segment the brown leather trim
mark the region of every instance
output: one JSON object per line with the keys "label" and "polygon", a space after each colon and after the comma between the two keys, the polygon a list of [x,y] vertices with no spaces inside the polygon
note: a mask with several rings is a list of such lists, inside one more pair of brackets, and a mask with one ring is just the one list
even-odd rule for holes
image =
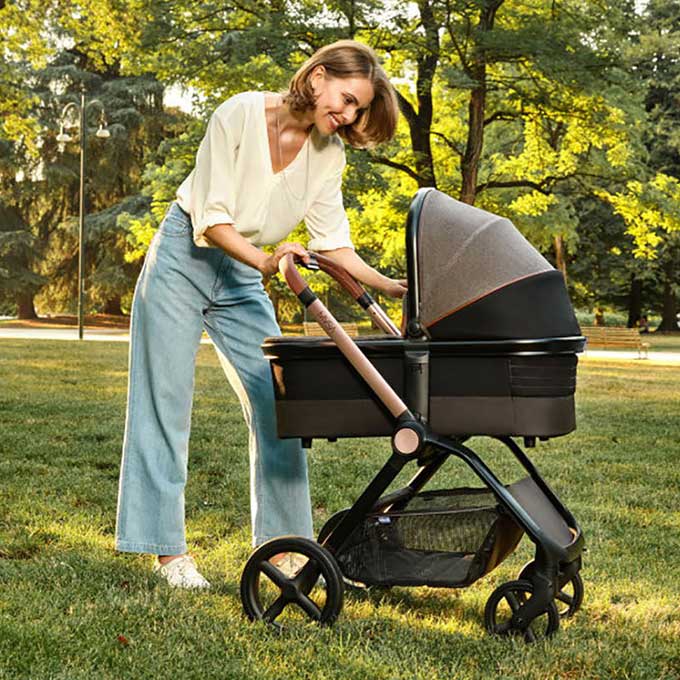
{"label": "brown leather trim", "polygon": [[364,288],[351,276],[347,270],[326,256],[316,253],[310,253],[316,257],[320,269],[332,277],[356,300],[366,292]]}

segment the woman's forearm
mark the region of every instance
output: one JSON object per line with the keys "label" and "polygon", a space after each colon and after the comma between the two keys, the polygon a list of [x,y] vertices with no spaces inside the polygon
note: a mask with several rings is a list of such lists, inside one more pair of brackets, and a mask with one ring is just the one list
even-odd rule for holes
{"label": "woman's forearm", "polygon": [[243,263],[261,271],[267,259],[268,255],[252,244],[245,238],[230,224],[218,224],[208,228],[204,234],[205,238],[213,245],[220,248],[233,258]]}
{"label": "woman's forearm", "polygon": [[339,248],[334,250],[324,251],[322,254],[328,257],[348,271],[349,274],[365,285],[385,291],[389,290],[394,282],[390,279],[368,265],[355,251],[350,248]]}
{"label": "woman's forearm", "polygon": [[306,263],[309,259],[307,252],[299,243],[286,242],[277,247],[273,254],[269,255],[252,244],[244,237],[230,224],[220,224],[209,227],[203,234],[211,244],[220,248],[230,256],[239,261],[256,269],[266,277],[273,275],[277,272],[280,259],[285,255],[290,253],[301,257]]}

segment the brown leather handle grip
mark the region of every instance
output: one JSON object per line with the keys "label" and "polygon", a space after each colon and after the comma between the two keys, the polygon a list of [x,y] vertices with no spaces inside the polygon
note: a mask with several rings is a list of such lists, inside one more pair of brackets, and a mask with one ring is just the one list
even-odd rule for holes
{"label": "brown leather handle grip", "polygon": [[[377,326],[389,335],[400,336],[399,330],[380,307],[357,281],[341,266],[328,257],[314,253],[310,251],[310,255],[316,260],[320,269],[332,277],[365,309]],[[296,263],[301,261],[301,257],[288,254],[279,261],[279,269],[288,285],[295,294],[299,296],[308,287],[307,283],[297,270]]]}
{"label": "brown leather handle grip", "polygon": [[356,300],[366,293],[362,285],[352,277],[346,269],[326,256],[316,253],[310,252],[319,264],[319,268],[333,278]]}

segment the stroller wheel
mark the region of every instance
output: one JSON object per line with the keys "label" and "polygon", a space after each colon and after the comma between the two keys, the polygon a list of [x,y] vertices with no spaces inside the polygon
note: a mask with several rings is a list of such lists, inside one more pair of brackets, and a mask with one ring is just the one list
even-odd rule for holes
{"label": "stroller wheel", "polygon": [[[584,591],[583,581],[578,571],[572,577],[565,580],[560,572],[558,576],[559,590],[556,594],[555,598],[560,618],[564,619],[571,618],[581,607],[583,601]],[[518,578],[521,580],[532,580],[535,567],[534,561],[531,561],[522,568]]]}
{"label": "stroller wheel", "polygon": [[[258,547],[252,554],[245,566],[241,577],[240,590],[241,599],[244,610],[250,620],[262,620],[272,623],[291,605],[297,605],[289,609],[290,614],[301,612],[309,618],[322,624],[331,624],[342,610],[344,589],[340,571],[331,553],[311,539],[290,536],[273,539]],[[271,558],[284,553],[289,554],[285,564],[276,565],[270,562]]]}
{"label": "stroller wheel", "polygon": [[527,627],[522,630],[513,619],[515,614],[529,599],[534,590],[534,585],[530,581],[519,580],[508,582],[497,588],[490,596],[485,608],[484,618],[486,630],[493,635],[505,636],[522,633],[526,642],[532,642],[552,636],[559,628],[560,618],[554,601],[550,601],[548,607],[530,622]]}

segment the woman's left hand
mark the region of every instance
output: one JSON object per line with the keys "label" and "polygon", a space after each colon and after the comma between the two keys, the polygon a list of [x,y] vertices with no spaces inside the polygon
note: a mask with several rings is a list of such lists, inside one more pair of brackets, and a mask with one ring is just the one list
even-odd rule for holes
{"label": "woman's left hand", "polygon": [[382,289],[383,292],[390,297],[401,298],[406,294],[407,290],[407,280],[402,279],[402,280],[387,279],[387,283]]}

